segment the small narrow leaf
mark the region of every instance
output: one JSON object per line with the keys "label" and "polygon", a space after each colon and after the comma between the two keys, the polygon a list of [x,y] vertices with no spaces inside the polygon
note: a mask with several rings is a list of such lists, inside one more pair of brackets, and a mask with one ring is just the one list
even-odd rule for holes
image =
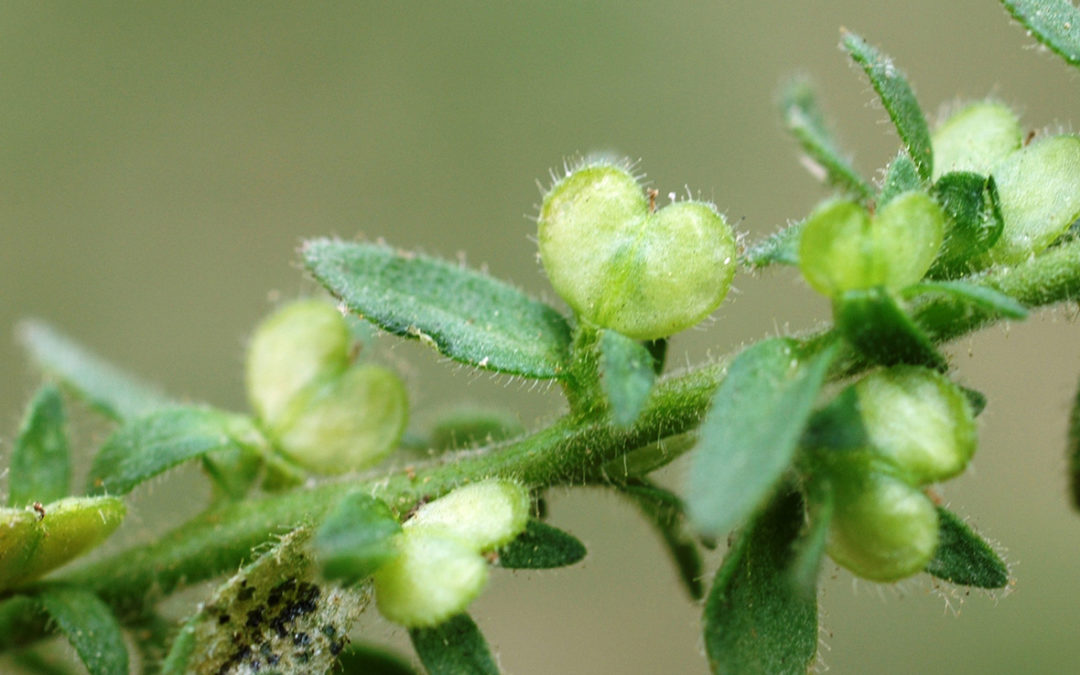
{"label": "small narrow leaf", "polygon": [[59,390],[51,385],[45,385],[35,394],[24,417],[13,446],[8,477],[9,492],[8,505],[13,506],[24,506],[34,502],[47,503],[66,496],[69,490],[71,470],[63,404]]}
{"label": "small narrow leaf", "polygon": [[1004,221],[1000,205],[1000,199],[994,178],[968,172],[951,172],[942,176],[933,187],[932,194],[942,207],[947,217],[946,237],[930,272],[931,277],[955,277],[971,271],[969,262],[995,244],[1004,230]]}
{"label": "small narrow leaf", "polygon": [[799,265],[799,247],[803,221],[786,227],[749,248],[742,257],[743,265],[753,268],[765,267],[772,264],[782,264],[795,266]]}
{"label": "small narrow leaf", "polygon": [[633,501],[661,536],[671,558],[678,570],[684,587],[694,600],[702,599],[704,592],[703,579],[704,571],[702,558],[696,540],[688,530],[683,503],[676,495],[659,487],[644,478],[617,487]]}
{"label": "small narrow leaf", "polygon": [[401,531],[401,527],[385,503],[358,490],[344,497],[325,519],[316,532],[313,544],[316,557],[320,563],[323,575],[327,578],[349,584],[354,584],[370,576],[374,571],[397,555],[393,537]]}
{"label": "small narrow leaf", "polygon": [[59,379],[61,383],[101,413],[117,421],[138,417],[171,404],[170,400],[155,389],[100,358],[44,322],[28,319],[20,324],[17,334],[19,341],[41,369]]}
{"label": "small narrow leaf", "polygon": [[843,36],[843,45],[853,59],[866,73],[879,96],[922,179],[927,181],[931,179],[933,167],[933,154],[930,133],[925,117],[910,86],[902,72],[896,67],[891,58],[881,52],[854,33],[846,32]]}
{"label": "small narrow leaf", "polygon": [[46,612],[75,649],[84,664],[91,675],[126,675],[129,669],[127,648],[119,624],[109,607],[93,593],[79,589],[59,586],[50,586],[40,592],[37,597]]}
{"label": "small narrow leaf", "polygon": [[330,673],[374,675],[416,675],[416,671],[410,666],[406,660],[396,654],[377,646],[365,644],[358,644],[354,642],[347,647],[338,657],[338,667]]}
{"label": "small narrow leaf", "polygon": [[988,589],[1005,587],[1009,582],[1008,568],[988,544],[957,516],[945,508],[938,507],[939,525],[939,544],[933,559],[927,564],[926,571],[934,576],[956,584]]}
{"label": "small narrow leaf", "polygon": [[572,565],[583,559],[586,554],[586,548],[577,538],[559,529],[535,519],[529,519],[525,530],[510,543],[498,550],[498,564],[502,567],[510,569],[548,569]]}
{"label": "small narrow leaf", "polygon": [[659,339],[649,340],[644,342],[644,346],[652,358],[653,370],[658,377],[663,371],[665,366],[669,343],[668,338],[657,338]]}
{"label": "small narrow leaf", "polygon": [[654,361],[652,356],[643,344],[612,330],[603,330],[600,339],[600,367],[601,383],[612,409],[612,415],[615,426],[627,428],[635,421],[645,404],[656,378],[653,366]]}
{"label": "small narrow leaf", "polygon": [[797,493],[779,495],[741,535],[726,557],[717,573],[704,610],[705,645],[712,671],[718,675],[768,675],[805,673],[815,656],[818,640],[816,596],[799,592],[789,581],[793,554],[792,546],[803,523],[803,506]]}
{"label": "small narrow leaf", "polygon": [[967,398],[968,402],[971,407],[973,416],[978,417],[986,408],[988,401],[986,395],[974,389],[957,385]]}
{"label": "small narrow leaf", "polygon": [[902,364],[921,365],[943,371],[947,369],[947,361],[937,350],[926,334],[904,311],[884,288],[849,291],[833,301],[834,321],[838,330],[852,346],[870,361],[887,366]]}
{"label": "small narrow leaf", "polygon": [[454,264],[416,254],[400,253],[386,246],[318,239],[305,242],[302,252],[306,266],[319,281],[351,310],[394,334],[421,339],[454,360],[482,368],[536,378],[555,378],[564,374],[571,332],[564,318],[551,307],[530,298],[517,289],[481,273]]}
{"label": "small narrow leaf", "polygon": [[1002,0],[1003,4],[1013,17],[1026,27],[1037,40],[1062,57],[1071,65],[1080,66],[1080,11],[1068,0]]}
{"label": "small narrow leaf", "polygon": [[986,315],[1011,319],[1025,319],[1028,315],[1028,309],[1015,299],[993,288],[957,281],[949,282],[943,281],[921,283],[903,290],[905,297],[909,298],[926,294],[943,295],[952,300],[955,305],[952,309],[955,314],[962,314],[975,310]]}
{"label": "small narrow leaf", "polygon": [[430,675],[498,675],[498,668],[483,636],[474,622],[467,614],[460,614],[435,627],[413,629],[409,631],[411,640],[421,661]]}
{"label": "small narrow leaf", "polygon": [[217,410],[207,408],[175,407],[160,410],[122,425],[107,440],[93,461],[88,479],[88,492],[92,494],[125,494],[142,482],[184,461],[200,457],[212,452],[237,448],[239,444],[229,433],[233,417]]}
{"label": "small narrow leaf", "polygon": [[807,525],[795,545],[795,557],[791,565],[789,578],[796,591],[806,597],[815,597],[818,577],[826,550],[828,530],[833,517],[834,503],[832,491],[821,491],[811,508]]}
{"label": "small narrow leaf", "polygon": [[711,408],[700,428],[700,438],[691,469],[687,503],[689,515],[701,533],[713,536],[723,535],[747,517],[765,501],[793,459],[797,445],[836,350],[835,344],[808,358],[799,354],[794,341],[776,338],[758,343],[738,355],[714,396]]}
{"label": "small narrow leaf", "polygon": [[906,152],[902,151],[889,166],[876,205],[879,210],[897,196],[905,192],[921,188],[924,182],[919,176],[917,168]]}
{"label": "small narrow leaf", "polygon": [[781,98],[781,110],[785,126],[796,139],[809,158],[824,169],[828,184],[842,189],[859,199],[866,199],[873,193],[870,185],[855,171],[850,162],[838,149],[834,138],[826,123],[824,116],[810,83],[802,78],[791,81],[783,90]]}
{"label": "small narrow leaf", "polygon": [[1078,386],[1071,411],[1069,424],[1067,444],[1067,453],[1070,490],[1074,509],[1080,510],[1080,386]]}

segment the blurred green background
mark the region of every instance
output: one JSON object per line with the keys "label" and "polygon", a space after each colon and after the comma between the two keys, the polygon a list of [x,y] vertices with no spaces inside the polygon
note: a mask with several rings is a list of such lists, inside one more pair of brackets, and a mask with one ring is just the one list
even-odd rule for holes
{"label": "blurred green background", "polygon": [[[280,299],[317,290],[297,267],[297,243],[311,235],[382,237],[398,246],[464,259],[545,298],[553,297],[535,258],[533,214],[549,170],[580,154],[602,149],[638,158],[653,187],[712,199],[750,242],[805,214],[824,193],[801,167],[773,109],[776,86],[793,71],[812,74],[860,168],[871,175],[894,154],[898,142],[868,86],[837,48],[839,27],[846,26],[885,48],[907,70],[926,109],[989,94],[1018,105],[1029,128],[1067,128],[1080,96],[1078,76],[1038,49],[992,0],[868,2],[611,2],[481,3],[85,3],[7,2],[0,4],[0,277],[0,453],[7,452],[20,412],[37,381],[10,337],[19,318],[41,316],[108,357],[180,394],[243,410],[241,359],[248,329]],[[951,346],[960,381],[991,395],[974,469],[942,490],[946,500],[1007,549],[1018,583],[1006,597],[937,589],[924,577],[891,588],[857,582],[830,564],[823,583],[822,660],[833,673],[992,673],[1073,671],[1080,660],[1080,582],[1075,565],[1080,519],[1066,508],[1063,439],[1078,364],[1074,312],[1059,310]],[[628,506],[606,494],[554,494],[552,518],[587,542],[591,556],[577,568],[550,573],[502,573],[472,610],[508,673],[704,673],[698,608],[684,596],[654,536]],[[773,332],[810,328],[829,313],[789,269],[736,278],[736,291],[708,325],[673,340],[672,366],[701,361]],[[381,355],[407,375],[418,425],[448,403],[466,400],[512,406],[530,426],[560,410],[558,391],[450,366],[418,345],[382,338]],[[165,483],[136,494],[139,504],[168,511],[183,497]],[[361,628],[365,639],[403,644],[402,633],[371,616]],[[137,513],[128,536],[152,535],[154,518]],[[87,454],[102,435],[94,429],[77,435]],[[678,485],[678,466],[666,478]]]}

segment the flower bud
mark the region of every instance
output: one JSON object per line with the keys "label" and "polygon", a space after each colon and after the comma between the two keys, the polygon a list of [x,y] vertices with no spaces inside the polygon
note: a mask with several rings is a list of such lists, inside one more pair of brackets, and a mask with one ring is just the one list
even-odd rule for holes
{"label": "flower bud", "polygon": [[434,626],[463,611],[485,586],[489,571],[487,562],[478,552],[455,537],[424,530],[406,531],[398,538],[400,554],[375,572],[374,581],[377,607],[386,619],[410,628]]}
{"label": "flower bud", "polygon": [[410,530],[432,531],[457,538],[477,552],[489,551],[507,544],[525,529],[531,504],[527,490],[519,484],[506,480],[490,479],[461,487],[419,508],[412,518],[405,522],[404,527]]}
{"label": "flower bud", "polygon": [[350,338],[347,323],[336,309],[324,302],[313,300],[300,300],[284,306],[262,322],[255,331],[248,348],[246,370],[246,382],[249,399],[257,415],[267,424],[274,426],[299,391],[319,377],[344,370],[347,366]]}
{"label": "flower bud", "polygon": [[914,484],[921,485],[954,477],[963,471],[975,451],[976,441],[974,415],[969,402],[962,390],[938,372],[916,366],[899,366],[871,373],[855,385],[862,420],[875,452],[890,463]]}
{"label": "flower bud", "polygon": [[892,199],[872,217],[860,205],[849,201],[833,200],[822,205],[807,218],[800,237],[799,262],[802,273],[811,287],[828,297],[835,297],[844,291],[868,289],[879,285],[895,291],[918,282],[931,266],[943,241],[945,218],[941,209],[927,194],[914,191],[904,193]]}
{"label": "flower bud", "polygon": [[933,177],[935,181],[946,173],[959,171],[974,172],[986,177],[995,165],[1021,146],[1022,134],[1018,118],[1012,110],[1000,103],[989,101],[982,101],[970,104],[951,115],[935,131],[932,137],[934,160]]}
{"label": "flower bud", "polygon": [[376,365],[361,364],[352,366],[339,375],[310,385],[295,396],[275,427],[276,439],[282,452],[300,465],[320,473],[340,473],[365,468],[378,462],[394,449],[404,429],[407,417],[407,395],[400,379],[394,372]]}
{"label": "flower bud", "polygon": [[724,300],[736,267],[735,244],[731,228],[711,204],[693,201],[675,203],[656,211],[633,176],[623,168],[606,162],[581,166],[554,185],[543,199],[539,221],[539,245],[542,262],[553,287],[578,315],[595,324],[641,340],[662,338],[697,324]]}

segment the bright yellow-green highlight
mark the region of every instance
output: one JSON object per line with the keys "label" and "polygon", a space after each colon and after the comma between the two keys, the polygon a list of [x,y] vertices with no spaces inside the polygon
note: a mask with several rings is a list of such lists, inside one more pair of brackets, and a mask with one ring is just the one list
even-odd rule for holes
{"label": "bright yellow-green highlight", "polygon": [[933,177],[935,181],[946,173],[957,171],[968,171],[987,176],[995,166],[1022,145],[1022,133],[1019,121],[1015,113],[1005,105],[995,102],[983,101],[970,104],[953,114],[935,130],[931,139],[934,153],[934,166]]}
{"label": "bright yellow-green highlight", "polygon": [[478,552],[493,550],[508,543],[525,529],[531,504],[527,489],[511,481],[491,479],[459,488],[421,507],[413,517],[404,524],[405,529],[414,530],[434,531],[459,539]]}

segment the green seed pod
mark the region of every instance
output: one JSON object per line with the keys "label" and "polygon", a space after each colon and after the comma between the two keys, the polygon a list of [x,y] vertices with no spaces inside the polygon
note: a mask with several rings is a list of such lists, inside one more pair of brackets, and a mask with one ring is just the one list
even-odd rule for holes
{"label": "green seed pod", "polygon": [[350,334],[347,322],[335,308],[319,300],[300,300],[284,306],[262,322],[255,331],[248,347],[246,369],[246,383],[249,400],[256,414],[269,425],[274,426],[298,392],[316,379],[345,369],[349,359]]}
{"label": "green seed pod", "polygon": [[392,371],[375,365],[359,364],[349,368],[338,376],[313,383],[293,397],[274,429],[280,449],[298,464],[320,473],[340,473],[365,468],[378,462],[394,449],[405,427],[408,403],[406,391],[399,377]]}
{"label": "green seed pod", "polygon": [[894,197],[873,218],[855,202],[835,200],[827,202],[815,210],[808,218],[802,230],[799,248],[800,270],[812,288],[830,297],[834,297],[845,291],[866,289],[879,286],[897,290],[918,282],[933,263],[943,239],[945,219],[940,207],[926,194],[914,190]]}
{"label": "green seed pod", "polygon": [[0,590],[14,587],[37,578],[57,567],[80,556],[105,540],[121,523],[126,512],[125,503],[114,497],[69,497],[44,505],[37,504],[31,509],[0,508]]}
{"label": "green seed pod", "polygon": [[933,177],[935,181],[946,173],[957,171],[975,172],[986,177],[995,165],[1021,146],[1022,134],[1018,118],[1012,110],[999,102],[983,101],[970,104],[954,113],[937,128],[932,137],[934,160]]}
{"label": "green seed pod", "polygon": [[983,265],[989,263],[1012,264],[1021,262],[1042,251],[1057,239],[1080,215],[1080,137],[1071,134],[1042,138],[1015,152],[996,165],[992,172],[997,184],[1004,227],[1001,236],[980,261]]}
{"label": "green seed pod", "polygon": [[578,168],[559,181],[544,197],[539,218],[539,245],[542,262],[554,289],[582,317],[595,324],[641,340],[662,338],[693,326],[714,310],[726,297],[736,266],[735,243],[731,228],[711,204],[693,201],[674,203],[654,212],[636,179],[623,168],[599,162]]}
{"label": "green seed pod", "polygon": [[919,573],[933,557],[938,543],[938,514],[932,502],[920,491],[898,478],[872,468],[868,462],[846,461],[843,469],[834,476],[835,509],[829,532],[827,551],[835,561],[859,576],[876,581],[890,582]]}
{"label": "green seed pod", "polygon": [[531,504],[528,492],[522,485],[506,480],[490,479],[461,487],[421,507],[404,525],[406,529],[436,532],[457,538],[477,552],[493,550],[510,542],[525,529]]}
{"label": "green seed pod", "polygon": [[487,562],[480,554],[457,538],[425,530],[406,531],[399,538],[400,555],[376,571],[373,578],[378,610],[389,620],[410,628],[434,626],[463,611],[485,586],[489,571]]}
{"label": "green seed pod", "polygon": [[936,371],[914,366],[899,366],[875,372],[861,380],[854,387],[858,399],[861,417],[875,452],[885,458],[914,484],[921,485],[948,479],[960,474],[967,465],[975,450],[976,438],[974,415],[967,397],[960,388]]}

